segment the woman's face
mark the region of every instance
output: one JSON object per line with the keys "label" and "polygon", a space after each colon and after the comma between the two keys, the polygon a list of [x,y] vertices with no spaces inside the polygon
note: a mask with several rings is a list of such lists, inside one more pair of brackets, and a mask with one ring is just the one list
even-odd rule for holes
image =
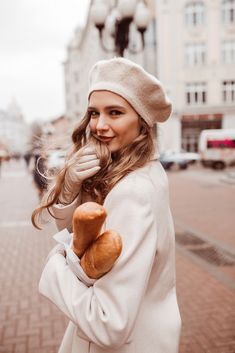
{"label": "woman's face", "polygon": [[89,126],[92,133],[97,139],[107,144],[108,147],[111,152],[115,152],[131,143],[140,133],[140,127],[139,116],[129,103],[122,97],[114,93],[107,91],[94,91],[90,97],[88,109],[88,114],[90,118]]}

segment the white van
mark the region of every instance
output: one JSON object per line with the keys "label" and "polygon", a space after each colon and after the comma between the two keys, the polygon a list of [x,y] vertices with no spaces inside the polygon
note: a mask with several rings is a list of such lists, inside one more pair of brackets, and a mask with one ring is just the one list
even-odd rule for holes
{"label": "white van", "polygon": [[200,135],[199,140],[199,148],[200,158],[203,165],[211,167],[215,169],[223,169],[227,166],[235,164],[235,129],[212,129],[210,130],[203,130]]}

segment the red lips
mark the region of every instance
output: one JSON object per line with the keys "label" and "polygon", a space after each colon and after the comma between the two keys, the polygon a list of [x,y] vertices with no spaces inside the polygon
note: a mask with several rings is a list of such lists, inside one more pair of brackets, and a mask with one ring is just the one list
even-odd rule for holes
{"label": "red lips", "polygon": [[103,142],[107,142],[111,141],[114,137],[102,136],[97,136],[98,139]]}

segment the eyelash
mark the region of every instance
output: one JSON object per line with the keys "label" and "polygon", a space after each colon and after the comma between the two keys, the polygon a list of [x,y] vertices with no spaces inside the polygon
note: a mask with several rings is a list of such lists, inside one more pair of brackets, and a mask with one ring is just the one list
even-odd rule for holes
{"label": "eyelash", "polygon": [[[123,113],[117,110],[111,110],[109,113],[109,115],[114,116],[120,115],[123,114]],[[90,118],[95,117],[100,114],[98,113],[100,112],[94,111],[88,111],[88,115]]]}
{"label": "eyelash", "polygon": [[[88,115],[90,118],[95,117],[98,113],[99,112],[93,111],[88,111]],[[94,113],[96,114],[93,114]]]}
{"label": "eyelash", "polygon": [[[110,115],[114,116],[115,115],[119,115],[124,114],[118,110],[111,110],[110,113]],[[111,114],[114,112],[116,114]]]}

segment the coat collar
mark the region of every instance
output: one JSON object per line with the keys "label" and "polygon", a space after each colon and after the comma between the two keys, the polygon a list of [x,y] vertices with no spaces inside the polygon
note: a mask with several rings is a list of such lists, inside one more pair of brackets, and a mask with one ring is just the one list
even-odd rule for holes
{"label": "coat collar", "polygon": [[159,159],[160,156],[158,152],[156,151],[155,150],[154,155],[150,158],[150,162],[151,161]]}

